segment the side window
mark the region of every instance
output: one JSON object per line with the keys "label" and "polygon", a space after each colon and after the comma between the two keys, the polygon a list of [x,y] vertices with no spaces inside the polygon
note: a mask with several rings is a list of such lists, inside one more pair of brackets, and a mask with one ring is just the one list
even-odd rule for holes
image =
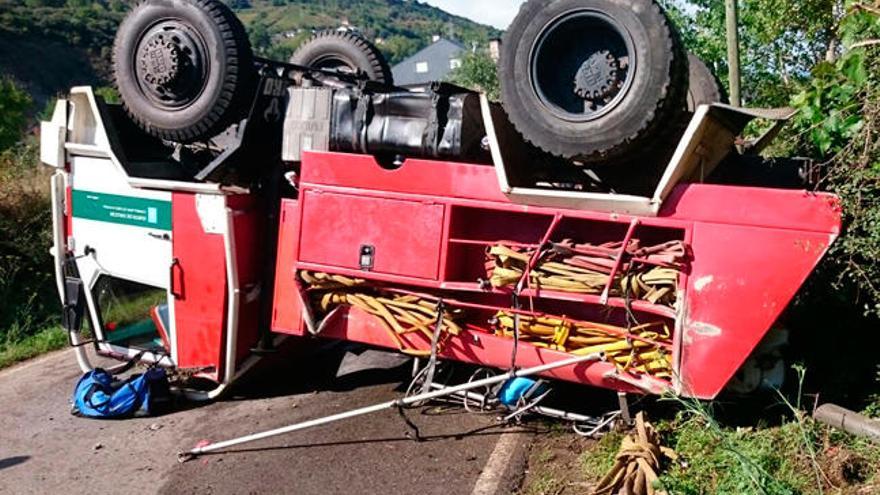
{"label": "side window", "polygon": [[167,295],[166,290],[105,275],[100,277],[93,290],[93,294],[102,326],[105,341],[117,346],[150,351],[169,351],[168,338],[169,319]]}

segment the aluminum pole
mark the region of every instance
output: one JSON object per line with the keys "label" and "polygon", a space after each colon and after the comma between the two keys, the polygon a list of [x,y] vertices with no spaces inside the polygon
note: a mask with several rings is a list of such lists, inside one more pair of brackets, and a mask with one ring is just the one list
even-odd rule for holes
{"label": "aluminum pole", "polygon": [[382,403],[317,419],[307,421],[263,432],[211,444],[195,448],[189,451],[178,454],[179,462],[185,462],[199,455],[216,451],[231,447],[293,432],[323,425],[359,416],[375,413],[383,410],[406,406],[478,388],[496,384],[514,378],[535,375],[556,369],[588,362],[604,361],[604,354],[597,353],[588,355],[575,357],[557,362],[526,369],[519,370],[463,384]]}

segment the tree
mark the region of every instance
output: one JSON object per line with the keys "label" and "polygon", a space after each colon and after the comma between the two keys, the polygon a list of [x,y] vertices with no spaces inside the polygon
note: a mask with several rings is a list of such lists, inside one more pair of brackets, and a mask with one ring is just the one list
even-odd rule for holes
{"label": "tree", "polygon": [[399,35],[394,35],[384,40],[380,47],[391,65],[401,62],[408,56],[419,50],[423,44],[416,39]]}
{"label": "tree", "polygon": [[251,5],[249,0],[222,0],[226,5],[235,10],[243,10],[250,9]]}
{"label": "tree", "polygon": [[0,151],[4,151],[22,139],[22,134],[27,123],[28,113],[32,105],[32,101],[29,95],[21,89],[9,78],[0,79]]}
{"label": "tree", "polygon": [[247,28],[251,44],[255,53],[264,57],[272,49],[273,43],[272,36],[270,32],[269,27],[265,19],[265,14],[261,12]]}
{"label": "tree", "polygon": [[835,34],[844,48],[840,56],[820,62],[813,70],[811,79],[792,102],[800,111],[795,121],[798,152],[815,157],[825,164],[824,188],[841,196],[844,227],[841,238],[832,248],[830,261],[824,268],[825,280],[830,280],[828,292],[837,297],[858,303],[868,314],[880,316],[880,224],[880,107],[880,9],[848,0],[846,14],[841,20]]}
{"label": "tree", "polygon": [[495,62],[490,58],[488,54],[480,52],[469,52],[462,58],[461,66],[452,71],[449,76],[449,81],[463,87],[486,93],[491,100],[498,100],[500,97],[500,85],[497,73],[497,68]]}
{"label": "tree", "polygon": [[[818,63],[835,55],[838,44],[835,28],[843,10],[843,0],[740,0],[741,61],[744,103],[753,106],[785,106],[801,85],[809,80],[811,69]],[[687,48],[713,68],[726,84],[728,71],[726,45],[725,0],[660,0],[678,27]]]}

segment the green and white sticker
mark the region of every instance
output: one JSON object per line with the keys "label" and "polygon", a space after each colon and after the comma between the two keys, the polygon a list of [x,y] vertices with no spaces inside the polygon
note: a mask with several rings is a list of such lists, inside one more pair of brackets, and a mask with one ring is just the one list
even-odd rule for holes
{"label": "green and white sticker", "polygon": [[76,218],[170,231],[172,227],[172,206],[170,201],[166,201],[85,191],[76,190],[72,191],[72,202],[73,216]]}

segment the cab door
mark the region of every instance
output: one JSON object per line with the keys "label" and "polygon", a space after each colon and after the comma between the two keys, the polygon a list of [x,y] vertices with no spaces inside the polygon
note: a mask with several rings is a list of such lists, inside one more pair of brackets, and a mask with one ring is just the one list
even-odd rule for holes
{"label": "cab door", "polygon": [[168,192],[136,189],[130,186],[109,158],[76,156],[72,159],[69,187],[70,232],[68,242],[75,255],[79,273],[86,286],[86,298],[91,316],[90,321],[100,351],[119,356],[132,356],[142,353],[157,360],[168,359],[172,364],[176,359],[170,273],[173,267],[172,194]]}

